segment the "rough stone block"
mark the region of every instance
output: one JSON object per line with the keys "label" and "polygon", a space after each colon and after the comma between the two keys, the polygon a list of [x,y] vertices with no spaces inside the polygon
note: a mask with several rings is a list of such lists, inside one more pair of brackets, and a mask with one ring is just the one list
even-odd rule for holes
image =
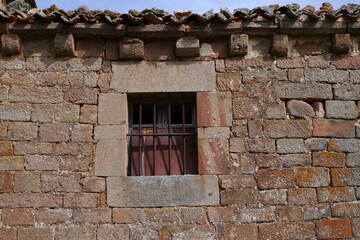
{"label": "rough stone block", "polygon": [[351,48],[352,44],[352,40],[351,39],[350,34],[334,34],[332,37],[332,52],[336,54],[347,54]]}
{"label": "rough stone block", "polygon": [[54,45],[53,49],[54,49],[55,56],[60,57],[71,57],[76,56],[75,47],[75,43],[74,38],[72,34],[56,34],[53,45]]}
{"label": "rough stone block", "polygon": [[31,115],[31,105],[29,104],[15,103],[11,104],[8,104],[0,105],[0,120],[9,121],[30,121]]}
{"label": "rough stone block", "polygon": [[35,123],[30,123],[16,122],[12,122],[14,123],[10,123],[8,130],[8,139],[10,140],[14,140],[23,141],[36,139],[38,134],[38,125]]}
{"label": "rough stone block", "polygon": [[65,100],[76,104],[97,104],[97,91],[96,89],[84,88],[71,88],[65,92]]}
{"label": "rough stone block", "polygon": [[354,237],[360,237],[360,218],[356,218],[352,220],[352,226]]}
{"label": "rough stone block", "polygon": [[12,228],[0,228],[0,240],[17,240],[17,233],[16,229]]}
{"label": "rough stone block", "polygon": [[40,174],[36,172],[20,171],[19,172],[15,172],[14,177],[14,192],[40,192]]}
{"label": "rough stone block", "polygon": [[274,153],[276,150],[275,144],[275,140],[273,139],[260,138],[256,138],[254,139],[248,139],[249,152],[257,152],[268,153]]}
{"label": "rough stone block", "polygon": [[87,225],[82,226],[78,226],[74,225],[76,226],[60,226],[56,228],[55,235],[55,239],[58,240],[67,240],[71,239],[84,240],[92,240],[96,239],[96,226],[85,226]]}
{"label": "rough stone block", "polygon": [[225,67],[230,69],[233,70],[237,70],[241,69],[243,70],[249,68],[266,68],[271,67],[272,64],[274,59],[269,57],[259,56],[261,57],[257,57],[248,59],[240,59],[226,58],[225,61]]}
{"label": "rough stone block", "polygon": [[67,124],[63,123],[48,123],[40,125],[39,132],[39,137],[41,141],[48,142],[60,142],[67,141],[70,139],[69,132],[69,128]]}
{"label": "rough stone block", "polygon": [[[12,173],[3,171],[4,172],[0,172],[0,193],[9,192],[11,192],[13,188],[13,175]],[[0,231],[1,233],[1,229]]]}
{"label": "rough stone block", "polygon": [[283,189],[274,189],[270,190],[265,190],[259,191],[259,200],[261,203],[262,204],[266,206],[279,205],[286,205],[287,203],[287,190]]}
{"label": "rough stone block", "polygon": [[79,223],[107,223],[111,222],[111,209],[109,208],[98,208],[94,209],[78,209],[73,211],[73,218],[74,222]]}
{"label": "rough stone block", "polygon": [[263,208],[259,209],[242,209],[238,211],[237,212],[237,217],[238,221],[243,222],[250,222],[248,223],[255,222],[270,222],[275,220],[275,217],[274,208]]}
{"label": "rough stone block", "polygon": [[97,117],[98,107],[94,105],[84,105],[81,107],[80,114],[80,123],[88,123],[93,124],[97,123]]}
{"label": "rough stone block", "polygon": [[94,163],[95,173],[96,176],[127,176],[127,160],[128,162],[127,153],[127,143],[125,138],[121,140],[101,140],[97,143]]}
{"label": "rough stone block", "polygon": [[360,167],[360,153],[358,152],[356,153],[351,153],[347,154],[346,161],[346,166],[351,167]]}
{"label": "rough stone block", "polygon": [[246,34],[232,34],[230,37],[230,49],[229,47],[230,52],[230,56],[233,57],[233,56],[246,55],[248,52],[248,44],[249,36]]}
{"label": "rough stone block", "polygon": [[0,156],[9,156],[13,155],[13,143],[10,141],[0,141]]}
{"label": "rough stone block", "polygon": [[46,240],[50,240],[54,239],[54,229],[51,227],[28,227],[26,228],[19,228],[18,233],[18,240],[32,240],[39,239]]}
{"label": "rough stone block", "polygon": [[316,222],[316,227],[318,232],[317,236],[321,239],[341,239],[352,238],[352,234],[351,225],[350,221],[347,219],[326,219],[324,220],[320,220]]}
{"label": "rough stone block", "polygon": [[233,111],[234,119],[252,119],[258,117],[262,111],[261,109],[261,105],[255,100],[247,98],[234,98],[233,101]]}
{"label": "rough stone block", "polygon": [[333,83],[345,83],[349,81],[349,74],[348,72],[344,70],[326,69],[306,69],[305,72],[305,76],[304,78],[305,82],[314,82]]}
{"label": "rough stone block", "polygon": [[35,104],[33,105],[32,106],[32,121],[41,122],[78,122],[79,120],[79,112],[80,107],[77,105],[64,105],[42,104]]}
{"label": "rough stone block", "polygon": [[[148,38],[168,38],[172,37],[175,38],[183,36],[185,32],[185,26],[184,24],[180,25],[158,24],[144,24],[146,25],[132,26],[126,26],[126,32],[127,36],[133,37]],[[125,25],[124,27],[124,34],[125,32]]]}
{"label": "rough stone block", "polygon": [[256,182],[254,176],[249,175],[245,175],[231,176],[227,175],[225,176],[220,176],[220,181],[221,187],[226,189],[237,188],[252,188],[256,186]]}
{"label": "rough stone block", "polygon": [[275,83],[274,88],[275,92],[279,98],[286,99],[294,99],[313,100],[328,99],[332,99],[333,96],[332,89],[331,85],[321,84],[313,84],[293,83]]}
{"label": "rough stone block", "polygon": [[266,118],[269,119],[284,119],[286,117],[286,113],[285,102],[281,102],[281,103],[268,106],[266,110]]}
{"label": "rough stone block", "polygon": [[10,171],[23,170],[24,168],[24,157],[22,156],[3,156],[5,157],[0,157],[0,171]]}
{"label": "rough stone block", "polygon": [[358,117],[358,109],[356,104],[355,101],[327,101],[325,102],[326,116],[328,118],[335,118],[350,119],[354,119]]}
{"label": "rough stone block", "polygon": [[355,137],[355,123],[354,121],[346,120],[336,120],[318,119],[314,119],[313,124],[314,125],[313,136],[318,137],[346,137],[350,138],[351,137]]}
{"label": "rough stone block", "polygon": [[313,117],[315,114],[314,110],[311,105],[303,101],[299,100],[290,100],[287,104],[287,109],[290,115],[297,117],[303,117],[307,116],[309,117]]}
{"label": "rough stone block", "polygon": [[331,210],[328,204],[319,204],[315,205],[310,205],[306,206],[306,204],[303,209],[303,216],[304,220],[317,220],[330,217],[331,215]]}
{"label": "rough stone block", "polygon": [[356,200],[355,191],[353,188],[343,187],[328,187],[326,188],[318,188],[317,191],[318,201],[321,202],[345,202],[354,201]]}
{"label": "rough stone block", "polygon": [[268,120],[264,122],[264,133],[266,137],[273,138],[306,138],[310,136],[311,132],[308,128],[307,124],[305,120]]}
{"label": "rough stone block", "polygon": [[61,103],[63,100],[63,92],[61,89],[57,88],[30,88],[24,87],[14,86],[10,89],[9,94],[9,101],[12,102],[16,102],[37,103]]}
{"label": "rough stone block", "polygon": [[38,223],[49,224],[55,224],[64,223],[70,221],[70,220],[72,216],[72,211],[68,209],[43,209],[35,211],[35,218]]}
{"label": "rough stone block", "polygon": [[276,141],[277,145],[277,152],[280,153],[302,153],[306,152],[306,151],[303,139],[279,139]]}
{"label": "rough stone block", "polygon": [[232,239],[230,238],[247,240],[255,239],[259,239],[258,233],[258,229],[256,224],[221,224],[217,225],[217,230],[220,234],[220,238],[227,239]]}
{"label": "rough stone block", "polygon": [[270,169],[260,169],[257,174],[257,180],[258,188],[261,189],[285,188],[290,188],[294,186],[294,173],[293,169],[272,170]]}
{"label": "rough stone block", "polygon": [[[344,100],[360,100],[360,85],[342,85],[334,87],[334,95],[335,99]],[[359,60],[360,62],[360,59]]]}
{"label": "rough stone block", "polygon": [[118,60],[119,58],[119,41],[113,40],[107,40],[105,44],[105,59],[108,60]]}
{"label": "rough stone block", "polygon": [[288,35],[282,34],[275,34],[273,37],[271,51],[271,55],[281,57],[287,56],[289,43],[288,40]]}
{"label": "rough stone block", "polygon": [[139,207],[172,206],[190,206],[211,205],[215,205],[219,204],[219,195],[218,178],[215,176],[154,176],[150,177],[111,177],[107,179],[107,190],[108,188],[107,203],[113,207]]}
{"label": "rough stone block", "polygon": [[60,71],[71,72],[96,71],[100,71],[102,68],[102,58],[69,58],[71,59],[65,58],[30,58],[26,59],[26,68],[31,71],[52,72],[58,72]]}
{"label": "rough stone block", "polygon": [[343,152],[347,152],[345,153],[351,152],[355,152],[353,153],[360,152],[360,140],[358,139],[330,139],[328,145],[328,151]]}
{"label": "rough stone block", "polygon": [[180,62],[170,62],[166,63],[160,62],[142,62],[138,63],[132,62],[125,62],[113,63],[112,67],[113,71],[112,80],[110,86],[113,89],[119,92],[139,92],[139,88],[144,92],[187,92],[212,91],[216,89],[216,76],[214,62],[196,62],[198,61],[191,62],[184,61]]}
{"label": "rough stone block", "polygon": [[263,224],[259,225],[259,239],[263,240],[268,239],[310,239],[315,238],[315,233],[316,233],[314,224],[310,222],[288,222],[286,223],[273,223]]}
{"label": "rough stone block", "polygon": [[[232,120],[231,101],[232,103],[231,93],[227,92],[198,92],[197,95],[197,127],[221,127],[232,126]],[[218,114],[221,112],[223,114]]]}
{"label": "rough stone block", "polygon": [[235,91],[241,88],[240,87],[242,77],[240,72],[222,72],[216,74],[216,78],[217,90],[222,91]]}
{"label": "rough stone block", "polygon": [[96,126],[94,132],[94,139],[97,140],[117,140],[126,139],[127,129],[128,131],[127,126],[123,125],[109,125],[105,126]]}
{"label": "rough stone block", "polygon": [[4,194],[0,194],[0,207],[3,208],[39,208],[58,208],[62,207],[62,195],[58,194],[28,193],[2,193]]}
{"label": "rough stone block", "polygon": [[323,138],[308,138],[310,139],[306,139],[305,142],[306,149],[310,151],[323,151],[327,149],[328,141],[327,139]]}
{"label": "rough stone block", "polygon": [[89,124],[79,124],[74,126],[73,127],[71,133],[71,141],[76,142],[92,142],[93,138],[93,125]]}
{"label": "rough stone block", "polygon": [[106,186],[105,178],[93,177],[86,177],[88,178],[83,178],[81,181],[81,183],[83,191],[88,192],[97,192],[102,193],[100,192],[105,192],[105,184]]}
{"label": "rough stone block", "polygon": [[229,138],[230,136],[230,129],[227,127],[204,127],[202,128],[198,128],[198,139],[202,139],[217,138]]}
{"label": "rough stone block", "polygon": [[100,240],[112,240],[125,239],[129,239],[129,230],[128,226],[124,225],[112,225],[108,224],[110,225],[102,225],[98,226],[97,231],[97,239]]}
{"label": "rough stone block", "polygon": [[276,216],[276,220],[282,222],[301,222],[302,220],[302,212],[299,206],[276,206],[275,211]]}
{"label": "rough stone block", "polygon": [[292,189],[289,189],[288,192],[288,203],[291,205],[309,205],[316,204],[317,202],[317,197],[315,188],[296,188]]}
{"label": "rough stone block", "polygon": [[334,217],[360,217],[360,203],[356,202],[353,202],[349,203],[340,203],[332,206],[332,213]]}
{"label": "rough stone block", "polygon": [[244,153],[248,152],[249,148],[247,140],[244,138],[231,138],[230,141],[230,146],[229,151],[232,153]]}
{"label": "rough stone block", "polygon": [[78,57],[83,58],[102,57],[104,56],[104,40],[100,39],[80,39],[76,41],[75,46],[77,54]]}
{"label": "rough stone block", "polygon": [[227,139],[215,138],[211,138],[207,139],[198,139],[198,156],[199,174],[228,174],[228,159],[229,145]]}
{"label": "rough stone block", "polygon": [[17,208],[15,209],[3,209],[2,212],[2,217],[1,217],[3,224],[8,225],[34,225],[35,223],[34,219],[33,218],[32,209],[22,208]]}
{"label": "rough stone block", "polygon": [[123,224],[126,223],[130,223],[145,222],[146,220],[146,214],[143,208],[113,208],[113,222],[115,223],[119,223]]}
{"label": "rough stone block", "polygon": [[343,169],[337,168],[336,168],[331,169],[332,186],[360,186],[360,170],[356,168],[351,169],[341,168]]}
{"label": "rough stone block", "polygon": [[320,56],[309,56],[308,61],[308,67],[311,68],[319,68],[324,69],[329,67],[330,65],[330,63],[327,58],[326,60],[325,57],[322,55],[318,55]]}
{"label": "rough stone block", "polygon": [[[109,93],[105,94],[100,94],[99,98],[98,113],[98,120],[100,125],[118,125],[122,124],[127,125],[128,118],[127,101],[127,96],[124,94],[112,93]],[[116,111],[113,110],[116,109]]]}
{"label": "rough stone block", "polygon": [[295,177],[296,185],[300,187],[322,187],[329,186],[330,182],[330,178],[329,169],[320,167],[314,167],[316,168],[310,167],[305,167],[303,168],[297,168],[296,171]]}
{"label": "rough stone block", "polygon": [[1,37],[1,50],[4,55],[7,56],[20,54],[21,48],[21,41],[20,37],[16,34],[2,34]]}
{"label": "rough stone block", "polygon": [[99,194],[95,193],[70,193],[64,195],[64,203],[63,207],[68,208],[94,208],[98,207],[99,203]]}
{"label": "rough stone block", "polygon": [[240,207],[258,207],[259,205],[259,191],[256,189],[246,188],[248,189],[232,189],[223,191],[222,190],[220,195],[221,205],[237,205]]}
{"label": "rough stone block", "polygon": [[81,191],[81,187],[80,182],[81,177],[80,174],[76,173],[69,173],[61,174],[43,173],[41,176],[41,191],[44,192],[49,192],[53,191],[60,192],[77,192]]}
{"label": "rough stone block", "polygon": [[300,154],[289,154],[281,156],[281,160],[282,164],[284,167],[301,166],[309,166],[311,163],[311,157],[310,155]]}
{"label": "rough stone block", "polygon": [[260,167],[268,168],[269,167],[279,167],[281,164],[280,160],[278,155],[272,154],[257,154],[256,157],[256,164]]}
{"label": "rough stone block", "polygon": [[60,163],[55,157],[46,155],[26,155],[25,162],[26,171],[27,170],[37,170],[41,171],[52,170],[58,170],[60,165]]}
{"label": "rough stone block", "polygon": [[121,60],[142,60],[144,57],[144,43],[142,40],[134,38],[124,38],[126,39],[120,41],[119,44],[119,56]]}
{"label": "rough stone block", "polygon": [[286,58],[279,58],[276,63],[277,67],[284,69],[293,68],[304,68],[305,66],[305,61],[303,57],[292,57],[288,58],[284,57]]}
{"label": "rough stone block", "polygon": [[196,57],[200,56],[200,42],[198,38],[196,37],[183,37],[179,39],[178,39],[176,43],[176,56],[181,57]]}
{"label": "rough stone block", "polygon": [[52,146],[53,152],[55,156],[59,156],[68,155],[75,156],[79,155],[80,149],[79,145],[80,144],[71,142],[69,143],[63,143],[55,144]]}

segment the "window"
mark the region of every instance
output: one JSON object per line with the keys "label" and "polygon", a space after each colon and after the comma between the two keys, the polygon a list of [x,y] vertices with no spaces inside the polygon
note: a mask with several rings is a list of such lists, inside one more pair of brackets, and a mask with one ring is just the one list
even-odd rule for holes
{"label": "window", "polygon": [[145,176],[197,174],[198,170],[197,156],[196,109],[196,95],[187,93],[166,93],[162,94],[128,94],[129,112],[129,123],[128,146],[129,155],[128,176]]}

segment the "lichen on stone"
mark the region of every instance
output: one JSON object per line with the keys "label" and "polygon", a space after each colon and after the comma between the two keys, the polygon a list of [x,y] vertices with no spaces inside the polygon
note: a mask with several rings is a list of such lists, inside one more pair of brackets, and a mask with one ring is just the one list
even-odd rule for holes
{"label": "lichen on stone", "polygon": [[8,11],[12,12],[17,11],[26,12],[31,9],[31,8],[30,4],[26,3],[25,0],[16,0],[12,2],[7,5]]}

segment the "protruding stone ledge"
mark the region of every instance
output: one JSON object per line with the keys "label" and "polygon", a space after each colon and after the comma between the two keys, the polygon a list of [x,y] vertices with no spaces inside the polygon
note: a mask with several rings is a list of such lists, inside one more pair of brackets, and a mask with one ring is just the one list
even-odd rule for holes
{"label": "protruding stone ledge", "polygon": [[272,43],[271,54],[271,55],[280,57],[287,56],[289,45],[288,39],[288,35],[284,34],[277,34],[279,35],[274,35]]}
{"label": "protruding stone ledge", "polygon": [[243,29],[242,33],[247,34],[253,36],[262,36],[271,35],[277,32],[278,25],[277,23],[269,22],[245,22],[247,23],[243,23]]}
{"label": "protruding stone ledge", "polygon": [[119,39],[120,38],[125,36],[126,34],[126,28],[128,28],[124,25],[114,25],[102,23],[91,24],[87,23],[76,23],[78,24],[70,25],[66,25],[65,28],[66,32],[72,34],[76,37],[82,37],[110,39],[115,38]]}
{"label": "protruding stone ledge", "polygon": [[1,48],[2,52],[5,56],[16,55],[20,53],[21,46],[21,42],[20,37],[16,34],[4,34],[2,35],[1,36]]}
{"label": "protruding stone ledge", "polygon": [[54,41],[54,50],[55,56],[60,57],[72,57],[76,55],[75,48],[75,43],[74,38],[72,34],[56,34]]}
{"label": "protruding stone ledge", "polygon": [[107,188],[108,192],[107,197],[107,204],[112,207],[154,207],[177,206],[204,206],[219,205],[219,193],[218,178],[215,176],[200,176],[186,175],[184,176],[156,176],[134,177],[107,177]]}
{"label": "protruding stone ledge", "polygon": [[228,35],[232,34],[241,33],[243,29],[242,27],[242,23],[240,22],[236,22],[238,23],[234,23],[224,24],[220,23],[204,24],[200,24],[194,25],[187,29],[187,35],[193,36],[204,37],[219,37]]}
{"label": "protruding stone ledge", "polygon": [[142,60],[144,57],[144,43],[142,40],[134,38],[125,38],[125,39],[119,42],[119,55],[121,60]]}
{"label": "protruding stone ledge", "polygon": [[247,34],[234,34],[230,36],[230,43],[229,52],[230,56],[234,56],[245,55],[248,53],[248,42],[249,38]]}
{"label": "protruding stone ledge", "polygon": [[332,52],[336,54],[346,54],[350,51],[351,47],[351,39],[350,34],[334,34],[332,38]]}
{"label": "protruding stone ledge", "polygon": [[339,33],[345,33],[347,30],[347,23],[345,22],[338,22],[316,21],[309,21],[305,22],[295,21],[284,21],[279,23],[279,29],[281,34],[304,35],[310,35],[314,36],[323,35],[329,35]]}
{"label": "protruding stone ledge", "polygon": [[11,33],[18,34],[21,36],[33,37],[36,36],[44,38],[48,37],[49,38],[53,37],[56,33],[62,33],[63,31],[63,24],[59,23],[10,23],[8,26],[10,34]]}
{"label": "protruding stone ledge", "polygon": [[200,54],[200,42],[198,38],[196,37],[183,37],[179,39],[178,39],[176,43],[176,55],[179,57],[198,57]]}
{"label": "protruding stone ledge", "polygon": [[151,38],[176,38],[184,36],[185,32],[185,25],[170,25],[154,24],[152,25],[131,26],[127,27],[127,36],[130,37]]}

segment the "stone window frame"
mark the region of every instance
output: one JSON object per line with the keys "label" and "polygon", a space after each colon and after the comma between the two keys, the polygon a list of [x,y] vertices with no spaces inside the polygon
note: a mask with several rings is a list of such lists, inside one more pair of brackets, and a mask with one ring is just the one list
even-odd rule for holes
{"label": "stone window frame", "polygon": [[[216,92],[216,74],[214,61],[203,62],[199,61],[147,62],[112,62],[112,69],[113,73],[109,93],[99,93],[98,116],[98,124],[94,131],[94,139],[98,141],[96,145],[94,171],[96,176],[107,177],[107,201],[109,206],[116,207],[186,206],[219,205],[219,197],[218,174],[227,174],[228,142],[232,120],[232,101],[230,92]],[[128,114],[127,93],[139,93],[139,88],[145,93],[195,92],[197,101],[198,155],[198,164],[199,175],[172,176],[132,177],[127,176],[127,146]],[[151,190],[160,186],[164,194],[160,200]],[[147,196],[147,201],[141,198],[141,202],[133,202],[140,196]],[[186,200],[191,192],[196,194],[190,202]],[[179,189],[166,186],[184,186]],[[125,187],[131,186],[131,191]]]}

